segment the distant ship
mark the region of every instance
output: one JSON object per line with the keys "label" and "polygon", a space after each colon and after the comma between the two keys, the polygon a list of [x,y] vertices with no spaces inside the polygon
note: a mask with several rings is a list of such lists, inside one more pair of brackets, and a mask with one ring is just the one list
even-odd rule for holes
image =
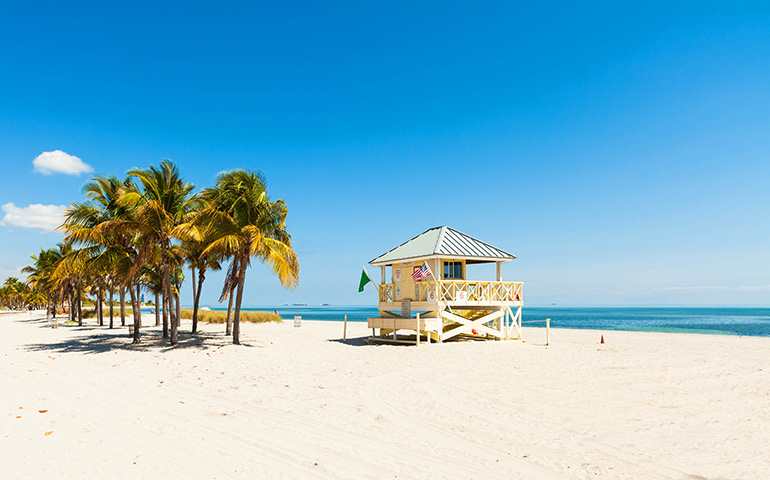
{"label": "distant ship", "polygon": [[329,306],[331,305],[327,303],[323,303],[322,306]]}

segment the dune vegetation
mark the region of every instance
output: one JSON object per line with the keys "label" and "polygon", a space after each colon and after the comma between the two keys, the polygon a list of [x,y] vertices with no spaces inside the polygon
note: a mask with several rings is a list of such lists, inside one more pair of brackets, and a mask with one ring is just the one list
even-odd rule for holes
{"label": "dune vegetation", "polygon": [[[259,323],[282,322],[282,317],[276,313],[264,311],[240,311],[240,322]],[[225,323],[227,318],[227,311],[221,310],[199,310],[198,315],[199,321],[218,324]],[[192,318],[193,310],[189,309],[181,309],[181,318]]]}

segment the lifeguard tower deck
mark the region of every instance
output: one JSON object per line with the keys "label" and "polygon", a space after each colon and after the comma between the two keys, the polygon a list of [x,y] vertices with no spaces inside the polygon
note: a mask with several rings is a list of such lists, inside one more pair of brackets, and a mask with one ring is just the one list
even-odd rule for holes
{"label": "lifeguard tower deck", "polygon": [[[398,341],[398,331],[403,330],[415,331],[418,341],[422,335],[429,341],[441,342],[452,339],[489,339],[496,340],[521,339],[521,311],[523,304],[522,282],[502,282],[501,264],[516,259],[514,255],[446,226],[430,229],[370,261],[370,265],[381,268],[381,283],[379,287],[379,317],[368,318],[368,325],[373,331],[372,341]],[[468,281],[466,274],[467,265],[496,263],[496,281]],[[414,281],[412,274],[426,263],[432,274],[420,281]],[[390,282],[386,283],[389,268]]]}

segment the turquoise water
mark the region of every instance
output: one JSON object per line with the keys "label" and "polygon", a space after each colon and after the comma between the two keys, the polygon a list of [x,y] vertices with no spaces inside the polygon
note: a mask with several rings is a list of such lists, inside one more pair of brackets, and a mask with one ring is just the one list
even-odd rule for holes
{"label": "turquoise water", "polygon": [[[524,307],[523,312],[523,322],[551,318],[551,327],[558,328],[692,333],[732,335],[761,336],[770,337],[770,308],[721,308],[659,307]],[[376,307],[348,306],[276,306],[278,307],[248,308],[243,310],[253,310],[276,311],[285,319],[292,319],[296,315],[302,316],[303,320],[324,320],[341,321],[347,313],[349,321],[366,321],[367,317],[379,316]],[[544,323],[533,323],[528,326],[544,326]]]}

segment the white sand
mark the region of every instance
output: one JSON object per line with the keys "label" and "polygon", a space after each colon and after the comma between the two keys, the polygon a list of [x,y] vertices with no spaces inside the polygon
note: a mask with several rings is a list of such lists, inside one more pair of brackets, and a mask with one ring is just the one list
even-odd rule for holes
{"label": "white sand", "polygon": [[[761,479],[770,476],[770,339],[697,335],[553,330],[550,347],[543,346],[543,329],[525,329],[526,342],[459,343],[416,347],[341,344],[342,323],[305,321],[302,325],[242,325],[242,347],[229,344],[221,325],[203,325],[204,334],[196,339],[183,332],[179,348],[165,347],[152,327],[139,348],[131,346],[126,330],[91,326],[51,328],[25,314],[0,317],[0,478],[488,478]],[[364,323],[349,324],[349,337],[360,339],[368,334]],[[608,344],[598,344],[603,333]]]}

